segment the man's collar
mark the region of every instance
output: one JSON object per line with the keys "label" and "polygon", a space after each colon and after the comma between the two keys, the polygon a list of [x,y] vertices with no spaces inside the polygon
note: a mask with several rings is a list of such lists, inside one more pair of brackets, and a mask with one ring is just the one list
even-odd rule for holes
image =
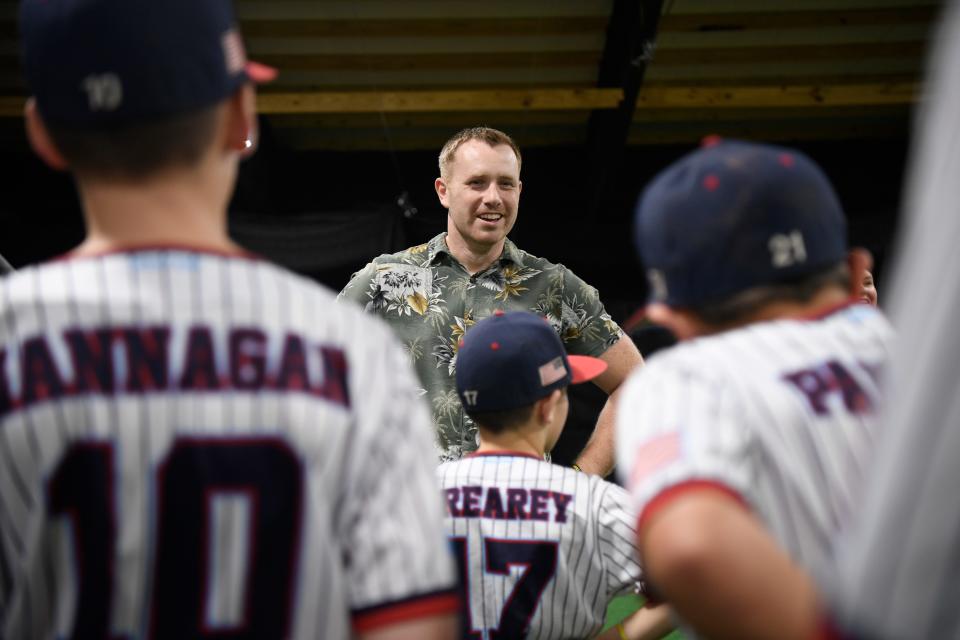
{"label": "man's collar", "polygon": [[442,232],[431,239],[428,243],[428,264],[435,264],[441,255],[446,255],[453,259],[453,257],[445,241],[446,232]]}
{"label": "man's collar", "polygon": [[523,266],[523,253],[508,237],[505,241],[504,248],[500,259],[501,261],[508,260],[521,267]]}
{"label": "man's collar", "polygon": [[[430,240],[428,244],[428,264],[435,264],[441,255],[449,256],[451,259],[456,260],[446,243],[446,232],[439,234]],[[505,238],[503,250],[499,258],[499,262],[503,263],[505,261],[511,262],[519,266],[523,267],[523,253],[509,238]]]}

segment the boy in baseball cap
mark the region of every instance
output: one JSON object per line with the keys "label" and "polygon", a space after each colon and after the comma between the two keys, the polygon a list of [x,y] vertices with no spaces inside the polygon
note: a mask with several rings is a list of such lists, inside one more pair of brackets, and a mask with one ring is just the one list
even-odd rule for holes
{"label": "boy in baseball cap", "polygon": [[586,356],[568,355],[561,342],[545,319],[530,312],[499,312],[476,325],[465,338],[457,354],[456,382],[458,394],[468,415],[482,426],[480,451],[496,448],[513,448],[505,445],[514,441],[526,451],[528,443],[540,457],[552,449],[559,437],[568,410],[566,387],[592,380],[606,369],[606,364],[602,359]]}
{"label": "boy in baseball cap", "polygon": [[[628,496],[621,488],[594,476],[546,462],[543,457],[556,444],[568,413],[567,386],[593,380],[607,365],[598,358],[567,355],[562,343],[545,318],[526,311],[499,312],[479,322],[466,333],[457,355],[456,386],[465,410],[479,427],[480,448],[465,459],[442,464],[437,471],[447,502],[447,530],[460,563],[464,603],[464,635],[495,629],[501,637],[522,638],[592,637],[601,629],[607,603],[616,595],[636,588],[642,577],[634,545],[633,516],[627,508]],[[645,608],[604,636],[612,639],[659,637],[671,627],[665,607]],[[516,584],[509,583],[509,564],[529,564],[529,569]]]}
{"label": "boy in baseball cap", "polygon": [[247,61],[230,0],[22,0],[20,14],[24,70],[32,96],[25,111],[32,148],[51,166],[74,174],[86,222],[86,239],[63,259],[29,267],[0,279],[4,318],[0,345],[25,359],[0,380],[0,428],[6,448],[0,468],[0,495],[17,494],[15,512],[0,506],[0,638],[206,637],[291,638],[407,638],[449,640],[456,629],[455,566],[444,545],[443,514],[433,475],[432,429],[412,374],[388,329],[354,309],[336,305],[332,291],[245,252],[228,236],[227,211],[241,159],[256,149],[255,83],[276,73]]}
{"label": "boy in baseball cap", "polygon": [[648,184],[636,207],[636,242],[651,287],[646,316],[673,331],[681,343],[652,357],[647,368],[631,377],[618,409],[617,436],[618,466],[638,514],[638,546],[652,581],[686,623],[707,637],[789,637],[779,631],[813,611],[813,597],[783,599],[776,585],[824,569],[832,560],[831,542],[854,512],[863,471],[871,456],[879,394],[878,376],[886,361],[891,335],[889,324],[875,308],[855,303],[869,254],[847,250],[846,222],[839,200],[824,172],[807,156],[794,149],[750,142],[713,140],[667,167]]}

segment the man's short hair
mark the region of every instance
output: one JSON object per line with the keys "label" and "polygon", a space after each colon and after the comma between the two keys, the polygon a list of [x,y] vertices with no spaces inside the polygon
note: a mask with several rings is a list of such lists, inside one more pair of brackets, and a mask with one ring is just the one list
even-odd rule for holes
{"label": "man's short hair", "polygon": [[87,179],[127,182],[139,180],[166,169],[194,167],[212,143],[217,129],[218,104],[212,107],[151,121],[92,129],[71,127],[54,121],[45,123],[52,139],[75,173]]}
{"label": "man's short hair", "polygon": [[840,262],[791,281],[746,289],[720,301],[688,307],[687,309],[708,324],[718,327],[740,324],[764,307],[772,303],[785,302],[807,303],[819,292],[830,287],[849,289],[851,274],[846,262]]}
{"label": "man's short hair", "polygon": [[441,177],[447,178],[457,150],[464,143],[473,140],[481,141],[492,147],[507,145],[512,149],[517,159],[519,172],[522,162],[519,147],[511,137],[502,131],[488,127],[483,126],[464,129],[458,132],[447,141],[442,148],[439,155],[439,168]]}

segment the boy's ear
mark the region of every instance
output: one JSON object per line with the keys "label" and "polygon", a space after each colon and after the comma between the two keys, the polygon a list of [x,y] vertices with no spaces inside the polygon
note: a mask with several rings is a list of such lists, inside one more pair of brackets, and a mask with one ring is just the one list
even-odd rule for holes
{"label": "boy's ear", "polygon": [[563,389],[556,389],[547,396],[538,400],[535,409],[538,420],[544,424],[551,423],[555,418],[556,414],[559,410],[563,393]]}
{"label": "boy's ear", "polygon": [[68,163],[52,139],[37,107],[35,99],[32,97],[27,100],[24,110],[26,132],[31,147],[36,155],[42,159],[47,165],[56,170],[63,171],[68,169]]}
{"label": "boy's ear", "polygon": [[256,92],[251,84],[245,84],[227,101],[227,147],[240,153],[245,158],[253,154],[257,148],[259,133],[256,109]]}

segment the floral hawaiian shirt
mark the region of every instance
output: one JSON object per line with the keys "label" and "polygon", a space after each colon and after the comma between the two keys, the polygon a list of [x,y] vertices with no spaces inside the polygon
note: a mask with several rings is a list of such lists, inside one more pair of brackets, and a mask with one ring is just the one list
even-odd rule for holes
{"label": "floral hawaiian shirt", "polygon": [[425,243],[394,254],[379,256],[355,274],[339,296],[360,303],[364,309],[385,319],[400,339],[416,371],[430,404],[437,431],[437,444],[442,460],[458,459],[477,448],[477,428],[463,410],[456,391],[455,378],[456,357],[460,339],[473,324],[499,310],[530,310],[546,317],[572,354],[598,356],[619,340],[624,333],[606,312],[596,291],[565,267],[528,254],[507,239],[501,257],[487,269],[472,276],[450,253],[445,241],[445,232]]}

